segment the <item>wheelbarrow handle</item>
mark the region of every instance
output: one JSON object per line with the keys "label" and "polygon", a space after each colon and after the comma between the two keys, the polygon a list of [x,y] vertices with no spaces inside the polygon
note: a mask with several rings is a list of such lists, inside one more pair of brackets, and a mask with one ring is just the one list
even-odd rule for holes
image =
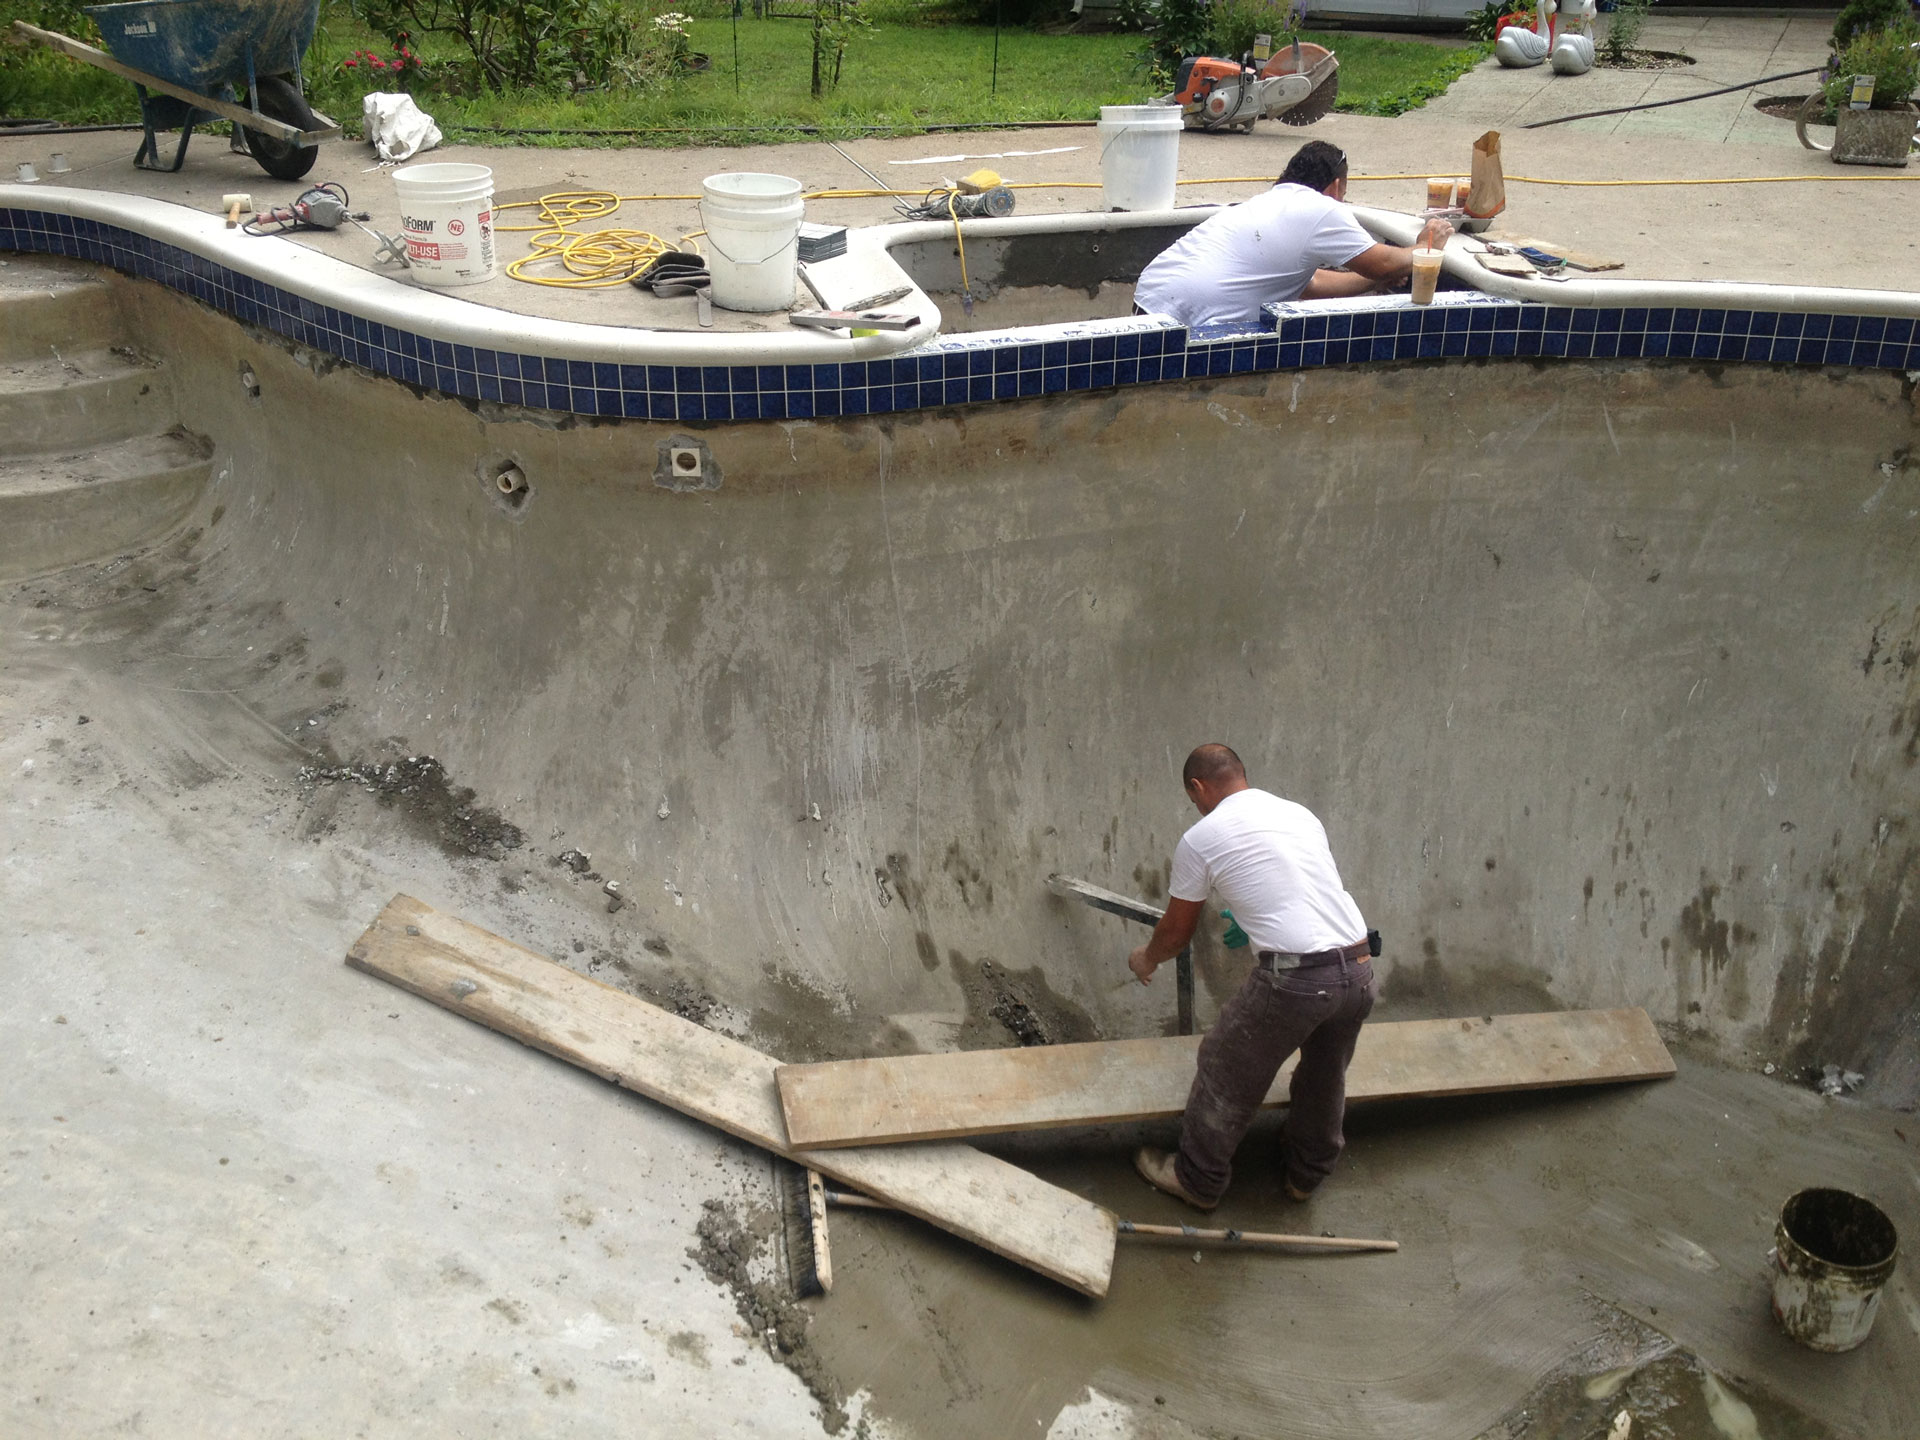
{"label": "wheelbarrow handle", "polygon": [[105,52],[70,37],[16,20],[11,28],[19,43],[38,43],[138,84],[240,125],[296,144],[311,144],[340,135],[340,126],[328,119],[324,128],[307,131],[239,105],[207,96],[120,62]]}

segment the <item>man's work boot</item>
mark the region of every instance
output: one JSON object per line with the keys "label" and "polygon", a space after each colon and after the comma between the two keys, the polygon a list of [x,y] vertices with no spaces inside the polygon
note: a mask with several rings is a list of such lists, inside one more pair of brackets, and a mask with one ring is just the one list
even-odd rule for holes
{"label": "man's work boot", "polygon": [[1177,1178],[1174,1154],[1150,1147],[1143,1147],[1135,1153],[1134,1162],[1136,1170],[1151,1186],[1184,1202],[1200,1211],[1213,1211],[1219,1202],[1203,1200],[1190,1193]]}

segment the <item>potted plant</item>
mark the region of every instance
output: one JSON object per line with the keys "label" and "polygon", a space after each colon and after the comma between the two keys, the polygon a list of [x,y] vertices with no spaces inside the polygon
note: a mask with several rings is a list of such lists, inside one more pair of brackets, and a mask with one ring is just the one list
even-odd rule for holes
{"label": "potted plant", "polygon": [[[1799,138],[1808,149],[1828,150],[1837,163],[1906,167],[1919,113],[1909,99],[1920,82],[1920,26],[1907,19],[1884,27],[1855,35],[1831,64],[1824,87],[1808,96],[1796,121]],[[1807,125],[1828,104],[1835,110],[1835,139],[1832,146],[1821,145],[1807,135]],[[1855,77],[1872,77],[1871,108],[1855,110],[1851,106]]]}

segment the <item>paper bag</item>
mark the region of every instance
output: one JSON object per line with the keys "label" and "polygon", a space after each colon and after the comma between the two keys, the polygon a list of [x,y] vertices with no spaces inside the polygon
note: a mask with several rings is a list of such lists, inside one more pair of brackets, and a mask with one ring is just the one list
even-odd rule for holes
{"label": "paper bag", "polygon": [[1500,157],[1500,136],[1498,131],[1488,131],[1473,144],[1470,191],[1464,206],[1468,215],[1480,219],[1490,218],[1500,213],[1505,207],[1504,179]]}

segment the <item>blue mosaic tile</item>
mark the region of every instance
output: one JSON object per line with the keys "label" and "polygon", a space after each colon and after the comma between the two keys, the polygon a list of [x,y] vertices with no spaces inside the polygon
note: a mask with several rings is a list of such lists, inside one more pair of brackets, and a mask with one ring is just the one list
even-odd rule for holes
{"label": "blue mosaic tile", "polygon": [[1665,306],[1579,307],[1520,302],[1472,292],[1444,291],[1431,307],[1413,307],[1401,296],[1263,307],[1257,324],[1223,324],[1188,330],[1161,317],[1134,317],[940,339],[908,356],[842,364],[669,367],[522,355],[422,337],[228,270],[218,262],[116,227],[80,218],[11,209],[0,212],[0,245],[85,256],[169,286],[240,319],[412,385],[500,403],[632,419],[739,420],[888,412],[1209,376],[1350,363],[1490,356],[1681,359],[1911,368],[1920,364],[1915,319]]}

